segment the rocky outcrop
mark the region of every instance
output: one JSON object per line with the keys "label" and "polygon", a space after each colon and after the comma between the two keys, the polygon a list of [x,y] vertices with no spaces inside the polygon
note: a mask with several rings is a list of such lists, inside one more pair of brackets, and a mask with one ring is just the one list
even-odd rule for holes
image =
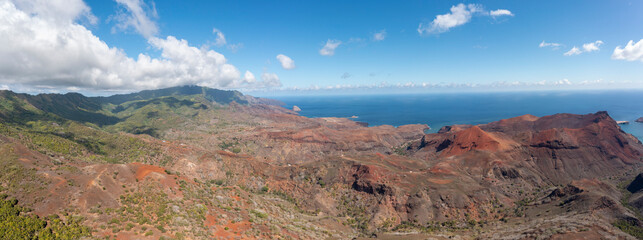
{"label": "rocky outcrop", "polygon": [[635,178],[626,188],[629,192],[634,193],[639,192],[642,188],[643,190],[643,173],[639,173]]}
{"label": "rocky outcrop", "polygon": [[[563,183],[576,179],[612,175],[617,173],[626,167],[641,162],[643,147],[635,137],[622,131],[613,119],[605,112],[584,115],[560,114],[538,118],[534,116],[528,115],[475,126],[462,126],[446,127],[436,134],[428,134],[414,144],[418,150],[412,153],[416,156],[424,158],[455,157],[461,160],[458,164],[473,162],[474,157],[478,159],[479,167],[491,167],[497,163],[519,165],[522,172],[542,180]],[[496,159],[485,164],[479,161],[486,158]],[[465,166],[453,166],[459,168]]]}
{"label": "rocky outcrop", "polygon": [[568,185],[566,186],[561,188],[557,188],[553,191],[546,197],[551,198],[560,198],[564,197],[578,194],[582,192],[583,192],[583,190],[573,185]]}

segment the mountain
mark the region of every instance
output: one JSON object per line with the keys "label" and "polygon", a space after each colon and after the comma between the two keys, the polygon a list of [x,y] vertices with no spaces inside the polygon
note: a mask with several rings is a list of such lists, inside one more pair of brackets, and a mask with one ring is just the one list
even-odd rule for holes
{"label": "mountain", "polygon": [[130,101],[145,100],[156,98],[172,96],[199,95],[210,101],[222,104],[228,104],[234,101],[240,104],[248,104],[247,100],[243,99],[243,94],[237,91],[229,91],[196,86],[179,86],[177,87],[173,87],[155,90],[146,90],[134,93],[126,94],[120,94],[107,97],[98,97],[94,98],[97,102],[104,103],[109,103],[117,105]]}
{"label": "mountain", "polygon": [[[141,107],[147,101],[153,99],[170,102],[178,98],[193,97],[198,97],[207,102],[225,105],[233,103],[246,104],[250,101],[262,101],[261,99],[245,96],[237,91],[228,91],[195,86],[181,86],[155,90],[147,90],[135,93],[114,95],[107,97],[86,97],[78,93],[56,94],[40,94],[36,95],[20,94],[5,90],[0,90],[0,98],[4,103],[0,112],[1,116],[5,121],[22,122],[46,118],[41,115],[47,114],[69,120],[92,123],[101,126],[112,125],[124,120],[115,114],[122,109],[122,104],[129,102],[137,102],[136,106]],[[110,109],[110,105],[119,106],[115,109]],[[179,104],[186,104],[185,101]]]}
{"label": "mountain", "polygon": [[[605,111],[583,115],[561,114],[539,117],[527,115],[485,124],[448,126],[433,134],[426,134],[427,125],[383,126],[369,127],[345,118],[307,118],[279,106],[279,102],[244,95],[240,93],[193,86],[185,86],[106,97],[86,97],[76,93],[31,95],[0,91],[0,193],[8,195],[2,199],[3,210],[25,218],[1,218],[0,223],[15,226],[18,221],[39,224],[35,231],[21,232],[28,227],[17,227],[24,236],[31,238],[54,228],[76,238],[89,235],[94,238],[141,239],[173,238],[178,239],[255,239],[278,238],[313,239],[381,238],[388,239],[460,238],[507,239],[538,238],[641,238],[643,231],[641,215],[640,167],[643,160],[643,146],[639,140],[623,131]],[[8,233],[0,231],[0,239],[9,237]]]}

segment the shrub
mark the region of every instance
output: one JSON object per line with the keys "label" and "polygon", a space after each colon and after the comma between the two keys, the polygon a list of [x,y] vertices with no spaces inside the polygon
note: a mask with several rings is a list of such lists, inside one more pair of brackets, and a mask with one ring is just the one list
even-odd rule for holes
{"label": "shrub", "polygon": [[[74,217],[69,217],[66,222],[62,221],[57,215],[48,216],[45,220],[41,219],[37,216],[27,214],[28,210],[17,205],[18,201],[14,199],[6,200],[0,198],[0,239],[77,239],[90,236],[91,232],[88,227],[81,225],[82,218]],[[6,196],[1,197],[6,199]]]}

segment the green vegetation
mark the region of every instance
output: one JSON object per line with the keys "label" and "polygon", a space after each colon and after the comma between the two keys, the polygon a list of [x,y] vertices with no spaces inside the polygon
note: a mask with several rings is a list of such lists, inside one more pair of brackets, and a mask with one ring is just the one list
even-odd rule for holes
{"label": "green vegetation", "polygon": [[39,190],[44,186],[48,184],[46,180],[37,175],[35,169],[28,169],[19,163],[18,158],[13,152],[13,148],[9,144],[0,145],[0,170],[0,181],[5,187],[5,193],[13,193],[17,192],[26,193],[32,193]]}
{"label": "green vegetation", "polygon": [[396,147],[393,148],[394,153],[401,156],[406,156],[408,154],[407,151],[409,148],[409,143],[405,143],[400,146]]}
{"label": "green vegetation", "polygon": [[617,221],[613,223],[613,225],[621,230],[626,233],[638,239],[643,239],[643,229],[641,226],[637,226],[634,221],[622,220],[617,220]]}
{"label": "green vegetation", "polygon": [[472,229],[478,226],[483,226],[487,221],[482,221],[478,222],[474,220],[469,220],[465,222],[461,222],[454,220],[441,222],[435,221],[431,221],[424,224],[420,224],[416,222],[404,221],[390,230],[395,231],[407,231],[414,230],[425,233],[432,233],[438,231],[449,231],[451,232],[461,230]]}
{"label": "green vegetation", "polygon": [[61,220],[58,215],[52,215],[42,220],[37,216],[28,214],[29,210],[22,207],[18,206],[18,201],[14,199],[7,200],[7,195],[0,195],[0,239],[77,239],[90,236],[91,232],[89,228],[81,224],[82,219],[75,217],[67,217],[66,221]]}
{"label": "green vegetation", "polygon": [[230,91],[207,88],[208,87],[190,86],[178,86],[180,87],[175,87],[153,90],[147,90],[135,93],[127,94],[121,94],[108,97],[97,97],[96,100],[103,103],[109,103],[117,105],[130,101],[144,100],[161,97],[185,95],[199,95],[210,101],[216,102],[222,104],[228,104],[234,101],[241,104],[245,104],[248,102],[244,100],[243,101],[241,92],[235,91]]}
{"label": "green vegetation", "polygon": [[340,203],[338,207],[342,211],[339,217],[347,217],[347,224],[359,230],[363,233],[367,232],[368,227],[368,223],[370,219],[367,213],[366,207],[364,204],[360,204],[360,202],[355,196],[343,195],[340,199]]}
{"label": "green vegetation", "polygon": [[262,218],[267,218],[268,216],[268,214],[261,212],[260,212],[256,210],[250,210],[251,213],[258,217],[264,219]]}
{"label": "green vegetation", "polygon": [[[636,224],[637,221],[620,219],[613,223],[612,224],[624,232],[638,239],[643,239],[643,227]],[[617,186],[620,190],[622,194],[621,203],[623,206],[631,210],[640,221],[642,218],[641,214],[638,209],[634,207],[629,204],[629,200],[632,195],[633,194],[626,189],[628,184],[634,180],[620,182]]]}

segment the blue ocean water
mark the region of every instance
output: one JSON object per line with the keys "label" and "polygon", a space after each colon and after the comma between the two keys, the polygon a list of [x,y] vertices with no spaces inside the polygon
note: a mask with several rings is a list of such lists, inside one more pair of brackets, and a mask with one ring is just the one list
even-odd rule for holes
{"label": "blue ocean water", "polygon": [[295,105],[302,109],[300,115],[308,117],[346,117],[357,116],[356,121],[368,122],[370,126],[382,125],[386,124],[396,126],[415,123],[426,124],[432,128],[428,132],[437,132],[442,126],[457,124],[481,124],[527,114],[542,116],[560,113],[586,114],[601,111],[607,111],[612,118],[618,121],[630,121],[628,125],[621,125],[623,130],[643,140],[643,123],[633,122],[638,118],[643,116],[643,91],[577,91],[573,92],[513,92],[491,93],[440,93],[418,94],[332,96],[294,96],[272,97],[285,103],[284,107],[291,108]]}

